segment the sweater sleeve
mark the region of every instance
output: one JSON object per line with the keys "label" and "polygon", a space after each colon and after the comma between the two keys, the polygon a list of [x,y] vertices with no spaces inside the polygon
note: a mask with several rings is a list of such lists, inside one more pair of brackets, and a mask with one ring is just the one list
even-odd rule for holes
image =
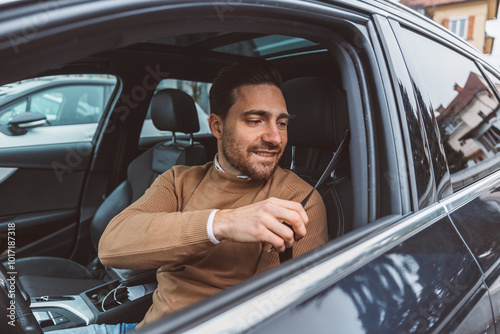
{"label": "sweater sleeve", "polygon": [[171,170],[158,177],[144,195],[111,220],[99,241],[98,254],[102,263],[110,267],[134,269],[158,268],[165,265],[171,266],[181,263],[189,256],[214,246],[208,237],[206,229],[207,219],[212,209],[180,212],[175,189],[173,171]]}
{"label": "sweater sleeve", "polygon": [[315,191],[305,207],[305,210],[308,216],[309,220],[307,227],[307,233],[303,238],[294,244],[293,248],[293,256],[294,258],[307,252],[327,242],[328,235],[327,226],[326,208],[320,194],[316,191]]}

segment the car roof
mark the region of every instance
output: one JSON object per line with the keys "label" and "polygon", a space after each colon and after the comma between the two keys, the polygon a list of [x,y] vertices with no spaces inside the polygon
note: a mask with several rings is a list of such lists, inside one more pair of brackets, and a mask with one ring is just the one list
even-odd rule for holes
{"label": "car roof", "polygon": [[[41,75],[52,65],[53,72],[58,74],[66,72],[55,64],[68,63],[87,55],[94,55],[109,50],[105,55],[109,58],[111,51],[128,49],[130,55],[134,54],[134,49],[143,55],[166,51],[165,47],[178,48],[177,55],[190,56],[201,50],[203,59],[199,53],[195,59],[209,61],[213,69],[211,74],[199,64],[192,72],[200,72],[200,75],[191,75],[210,80],[220,68],[248,56],[280,57],[279,51],[267,54],[251,52],[219,52],[225,47],[229,46],[225,38],[218,35],[202,40],[200,44],[180,45],[175,43],[168,45],[157,42],[158,37],[170,35],[176,29],[169,29],[170,25],[175,26],[175,18],[164,18],[169,22],[156,27],[158,19],[148,20],[146,24],[139,24],[140,19],[147,16],[160,15],[166,6],[172,6],[171,2],[133,1],[123,3],[107,0],[97,2],[79,1],[68,2],[48,1],[43,4],[51,15],[53,21],[58,23],[54,26],[39,26],[33,38],[27,38],[23,27],[15,24],[21,15],[33,15],[40,11],[40,4],[33,1],[12,2],[6,5],[2,14],[4,19],[0,24],[6,28],[5,33],[0,39],[0,53],[8,57],[11,69],[16,64],[24,62],[25,66],[19,71],[5,73],[2,78],[5,82],[17,80],[21,77]],[[337,2],[324,0],[326,7],[335,6],[349,7],[353,9],[352,13],[358,21],[363,15],[367,18],[376,14],[421,26],[446,39],[451,39],[463,50],[468,53],[474,52],[475,56],[479,56],[472,47],[432,21],[392,1],[341,1]],[[191,31],[216,31],[228,23],[226,31],[233,31],[243,25],[231,23],[229,17],[234,15],[247,22],[242,11],[237,11],[225,13],[226,20],[220,16],[210,3],[196,2],[184,3],[193,9]],[[28,65],[34,54],[29,51],[39,43],[48,46],[66,39],[71,43],[78,39],[86,47],[64,53],[56,53],[55,49],[47,47],[43,54],[54,56],[44,58],[37,67]],[[282,10],[296,10],[302,8],[302,13],[307,16],[307,8],[314,9],[319,6],[318,1],[283,2],[280,6]],[[240,4],[244,7],[263,10],[276,4],[272,1],[256,1]],[[90,32],[107,25],[115,27],[108,34],[96,36]],[[132,25],[122,15],[138,15],[139,21]],[[211,17],[198,17],[200,11],[205,7],[210,9]],[[254,32],[259,31],[259,24],[251,20],[254,28],[245,30]],[[294,26],[281,26],[281,32],[294,30]],[[245,37],[245,33],[238,32],[228,37],[235,38]],[[139,37],[148,35],[150,40],[138,43]],[[110,73],[106,66],[104,58],[101,64],[105,66],[100,73]],[[82,23],[77,30],[72,23],[76,20]],[[272,17],[273,24],[281,22],[279,17]],[[95,68],[95,57],[88,73]],[[308,46],[314,48],[319,41],[312,40],[313,44]],[[80,62],[80,73],[86,65]],[[301,37],[294,32],[290,33],[295,37]],[[87,17],[95,17],[90,22]],[[223,43],[216,47],[212,47],[217,43]],[[291,50],[280,50],[286,53]],[[78,64],[74,61],[73,68]],[[74,72],[67,69],[67,73]]]}
{"label": "car roof", "polygon": [[317,72],[321,74],[320,65],[328,59],[332,60],[331,56],[324,43],[328,42],[325,37],[319,38],[315,36],[299,37],[295,34],[288,35],[282,34],[271,34],[236,32],[204,32],[189,34],[177,35],[149,40],[89,56],[76,62],[64,64],[57,69],[46,72],[46,74],[95,73],[110,74],[120,76],[129,74],[136,69],[143,72],[145,67],[149,64],[158,64],[169,71],[168,78],[180,79],[205,82],[211,82],[220,69],[249,57],[259,57],[264,58],[272,62],[281,70],[286,81],[288,72],[292,77],[297,64],[306,64],[313,72],[316,67]]}

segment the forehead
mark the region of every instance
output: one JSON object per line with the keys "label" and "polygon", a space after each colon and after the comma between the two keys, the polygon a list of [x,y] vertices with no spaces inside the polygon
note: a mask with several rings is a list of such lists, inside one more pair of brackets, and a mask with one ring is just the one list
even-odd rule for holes
{"label": "forehead", "polygon": [[280,89],[273,85],[246,85],[236,88],[234,92],[235,98],[235,102],[229,111],[229,114],[240,115],[248,111],[255,110],[264,111],[269,114],[278,116],[283,113],[287,113],[286,103],[283,95]]}
{"label": "forehead", "polygon": [[284,114],[288,114],[285,99],[280,89],[273,85],[246,85],[238,87],[234,91],[235,101],[233,105],[229,108],[228,117],[238,117],[238,118],[247,116],[249,111],[259,111],[260,115],[277,118]]}

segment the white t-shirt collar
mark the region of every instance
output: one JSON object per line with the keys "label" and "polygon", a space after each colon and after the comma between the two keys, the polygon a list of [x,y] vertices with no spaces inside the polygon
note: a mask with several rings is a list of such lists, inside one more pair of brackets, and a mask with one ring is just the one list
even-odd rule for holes
{"label": "white t-shirt collar", "polygon": [[[215,169],[221,172],[225,173],[225,172],[220,165],[218,161],[218,154],[217,152],[214,158],[214,163]],[[239,175],[238,178],[247,179],[245,180],[249,180],[252,179],[248,176],[244,175]]]}

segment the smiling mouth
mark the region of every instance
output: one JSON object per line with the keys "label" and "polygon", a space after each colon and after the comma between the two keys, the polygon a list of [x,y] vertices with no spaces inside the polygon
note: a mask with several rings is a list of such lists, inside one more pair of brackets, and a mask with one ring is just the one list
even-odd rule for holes
{"label": "smiling mouth", "polygon": [[257,155],[264,157],[271,157],[277,154],[276,152],[253,152]]}

